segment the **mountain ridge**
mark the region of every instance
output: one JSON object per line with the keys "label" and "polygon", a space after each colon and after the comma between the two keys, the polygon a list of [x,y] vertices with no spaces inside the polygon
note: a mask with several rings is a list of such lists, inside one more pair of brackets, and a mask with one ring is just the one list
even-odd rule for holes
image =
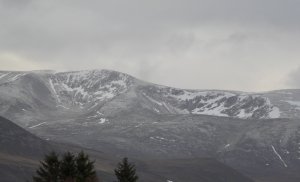
{"label": "mountain ridge", "polygon": [[[137,92],[144,92],[139,96],[148,99],[148,108],[152,101],[153,109],[156,113],[197,114],[203,114],[229,117],[265,119],[270,118],[289,117],[290,114],[281,113],[281,108],[273,104],[268,97],[268,93],[278,92],[280,91],[273,91],[262,93],[253,93],[236,91],[214,90],[203,90],[181,89],[154,84],[137,79],[127,74],[109,70],[91,70],[64,72],[47,71],[19,72],[0,72],[0,85],[15,83],[27,76],[32,75],[39,77],[51,93],[53,98],[56,94],[57,100],[62,92],[73,92],[70,94],[79,94],[79,98],[74,100],[78,101],[77,106],[86,97],[95,94],[95,98],[89,98],[84,102],[91,102],[91,100],[98,102],[109,100],[116,96],[126,92],[133,87],[138,88]],[[58,107],[76,106],[69,103]],[[93,85],[83,86],[84,82],[88,82]],[[73,84],[69,79],[74,79]],[[109,75],[112,78],[104,78]],[[60,105],[56,99],[56,105]],[[289,107],[294,107],[291,103]],[[106,82],[101,85],[101,82]],[[91,86],[94,86],[91,91]],[[81,79],[76,79],[76,77]],[[161,93],[164,95],[159,95]]]}

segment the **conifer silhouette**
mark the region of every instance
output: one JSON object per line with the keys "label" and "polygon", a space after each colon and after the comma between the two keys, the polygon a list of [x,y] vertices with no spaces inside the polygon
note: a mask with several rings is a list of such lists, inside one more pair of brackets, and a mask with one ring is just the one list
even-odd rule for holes
{"label": "conifer silhouette", "polygon": [[63,157],[60,163],[60,179],[63,181],[75,181],[76,173],[77,175],[77,169],[75,161],[75,157],[72,153],[68,152],[66,152],[63,156]]}
{"label": "conifer silhouette", "polygon": [[83,151],[81,152],[80,152],[76,158],[77,173],[76,176],[76,182],[91,182],[96,181],[96,172],[94,169],[94,161],[90,161],[89,157]]}
{"label": "conifer silhouette", "polygon": [[54,152],[51,152],[51,153],[45,156],[44,160],[40,162],[41,165],[36,172],[37,176],[34,176],[33,179],[34,182],[60,182],[59,175],[60,177],[60,162],[58,156],[59,155]]}
{"label": "conifer silhouette", "polygon": [[136,172],[135,165],[128,162],[128,158],[123,158],[122,162],[119,163],[117,167],[114,171],[116,176],[118,180],[118,182],[136,182],[138,179],[138,175],[137,177]]}
{"label": "conifer silhouette", "polygon": [[60,161],[59,157],[57,153],[53,152],[45,156],[44,160],[40,162],[40,166],[36,172],[36,176],[33,176],[33,182],[96,182],[98,181],[95,169],[94,168],[94,161],[89,160],[89,156],[82,151],[76,156],[70,152],[66,152]]}

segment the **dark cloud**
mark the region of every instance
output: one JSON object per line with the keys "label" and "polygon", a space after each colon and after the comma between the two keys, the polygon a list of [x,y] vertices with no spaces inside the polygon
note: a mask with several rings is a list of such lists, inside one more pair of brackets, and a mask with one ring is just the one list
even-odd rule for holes
{"label": "dark cloud", "polygon": [[53,0],[49,1],[31,0],[0,0],[0,27],[5,27],[0,29],[0,63],[3,69],[53,69],[72,70],[98,68],[102,68],[119,70],[153,82],[180,87],[193,88],[208,88],[254,90],[273,89],[286,86],[283,78],[276,76],[270,77],[269,74],[280,73],[288,74],[294,65],[299,65],[299,54],[297,49],[300,45],[300,10],[300,1],[292,0],[209,0],[163,0],[142,1],[138,0],[123,1],[119,0],[104,1],[100,0]]}

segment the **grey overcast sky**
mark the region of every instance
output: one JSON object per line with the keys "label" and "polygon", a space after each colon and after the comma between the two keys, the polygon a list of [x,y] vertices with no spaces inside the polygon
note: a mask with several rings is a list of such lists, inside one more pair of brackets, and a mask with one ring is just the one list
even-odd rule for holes
{"label": "grey overcast sky", "polygon": [[0,0],[0,70],[26,70],[49,69],[65,71],[70,70],[101,69],[111,69],[127,73],[147,81],[175,87],[197,89],[221,89],[251,91],[261,91],[290,88],[300,88],[300,0],[294,0],[128,0]]}

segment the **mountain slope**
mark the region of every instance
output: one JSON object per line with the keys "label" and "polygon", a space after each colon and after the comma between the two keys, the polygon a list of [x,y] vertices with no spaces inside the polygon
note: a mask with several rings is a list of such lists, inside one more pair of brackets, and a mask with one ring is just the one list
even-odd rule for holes
{"label": "mountain slope", "polygon": [[[46,142],[33,135],[4,118],[0,117],[0,176],[1,181],[6,182],[17,182],[26,180],[30,180],[44,154],[54,149],[58,152],[65,151],[79,152],[84,148],[71,145]],[[210,181],[219,182],[229,182],[229,176],[230,178],[230,182],[237,182],[242,181],[249,182],[253,181],[231,168],[212,159],[203,159],[200,158],[192,160],[166,160],[162,161],[144,160],[138,160],[137,165],[138,173],[140,176],[141,181],[160,181],[165,182],[168,178],[177,181],[187,180],[193,182],[199,181],[198,179],[204,179],[208,182]],[[104,181],[110,181],[114,180],[113,170],[119,160],[115,156],[106,154],[93,150],[84,149],[89,154],[91,158],[96,160],[95,166],[98,171],[99,178]],[[184,166],[190,169],[184,172],[180,168]]]}
{"label": "mountain slope", "polygon": [[234,168],[258,179],[264,177],[273,181],[274,173],[283,176],[282,181],[290,180],[291,175],[297,181],[300,177],[295,171],[300,170],[299,157],[299,144],[300,140],[298,102],[300,95],[300,90],[286,90],[261,93],[249,93],[229,91],[203,90],[185,90],[156,85],[139,80],[125,74],[106,70],[93,70],[89,71],[55,73],[50,71],[20,72],[0,72],[0,113],[11,119],[16,123],[42,138],[52,141],[70,143],[120,156],[128,156],[147,159],[158,158],[168,159],[210,157],[216,158]]}
{"label": "mountain slope", "polygon": [[[269,94],[263,93],[249,93],[226,91],[204,91],[178,89],[156,85],[144,82],[122,73],[105,70],[93,70],[89,71],[67,72],[59,72],[57,73],[48,71],[26,72],[0,72],[0,89],[2,106],[1,115],[9,116],[10,111],[14,111],[14,113],[20,113],[24,116],[23,112],[27,113],[34,112],[43,113],[39,120],[50,114],[51,112],[44,113],[45,110],[55,111],[54,117],[58,111],[62,111],[62,114],[70,112],[84,114],[90,111],[98,110],[103,106],[109,104],[111,100],[121,95],[126,95],[127,99],[118,108],[127,110],[127,107],[136,107],[131,99],[135,99],[143,107],[159,114],[201,114],[241,118],[278,118],[280,115],[293,117],[298,115],[295,113],[285,113],[281,111],[281,106],[273,92]],[[22,123],[22,125],[29,125],[29,121],[37,118],[28,118],[27,123]],[[295,104],[287,101],[289,108],[293,108]],[[288,108],[282,110],[288,112]],[[272,100],[276,100],[275,105]]]}

